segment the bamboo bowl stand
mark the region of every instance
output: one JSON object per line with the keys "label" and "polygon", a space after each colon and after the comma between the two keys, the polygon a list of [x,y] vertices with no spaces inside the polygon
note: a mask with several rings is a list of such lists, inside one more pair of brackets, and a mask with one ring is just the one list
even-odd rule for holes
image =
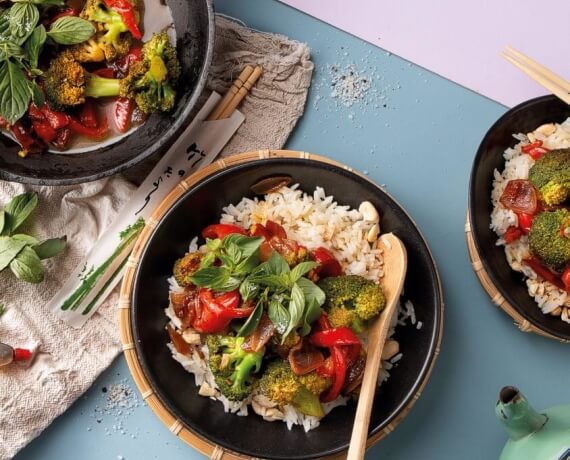
{"label": "bamboo bowl stand", "polygon": [[[146,377],[136,352],[132,331],[131,314],[131,304],[135,274],[144,248],[158,223],[165,214],[187,190],[205,178],[230,166],[270,158],[296,158],[309,159],[336,166],[358,174],[365,179],[369,179],[348,167],[333,160],[321,156],[299,151],[281,150],[259,150],[244,153],[221,159],[202,169],[180,182],[156,209],[147,222],[136,243],[126,265],[126,270],[121,286],[119,306],[120,337],[124,354],[130,371],[142,397],[153,411],[172,433],[198,451],[212,460],[255,460],[250,457],[221,447],[194,432],[173,414],[160,399]],[[434,357],[416,393],[405,408],[382,430],[369,437],[367,444],[367,449],[393,431],[409,412],[421,394],[432,372],[441,345],[443,321],[440,326]],[[324,458],[331,460],[346,459],[346,451]]]}
{"label": "bamboo bowl stand", "polygon": [[492,302],[510,316],[520,331],[528,333],[534,333],[547,338],[556,340],[565,343],[569,343],[570,341],[562,339],[543,330],[532,323],[525,318],[504,298],[485,270],[475,244],[472,232],[470,219],[468,214],[466,219],[465,230],[467,246],[470,260],[474,271],[482,286],[490,297]]}

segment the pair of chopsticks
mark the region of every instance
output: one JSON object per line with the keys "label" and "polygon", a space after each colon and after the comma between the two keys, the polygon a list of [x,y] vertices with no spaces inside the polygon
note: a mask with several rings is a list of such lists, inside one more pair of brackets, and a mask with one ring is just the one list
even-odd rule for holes
{"label": "pair of chopsticks", "polygon": [[570,105],[570,82],[543,66],[524,54],[516,50],[509,46],[501,53],[505,59],[528,75],[532,79],[548,90],[566,103]]}
{"label": "pair of chopsticks", "polygon": [[249,65],[247,65],[238,77],[232,84],[222,99],[209,115],[207,119],[209,121],[229,118],[240,103],[245,97],[262,74],[262,67],[260,66],[253,67]]}

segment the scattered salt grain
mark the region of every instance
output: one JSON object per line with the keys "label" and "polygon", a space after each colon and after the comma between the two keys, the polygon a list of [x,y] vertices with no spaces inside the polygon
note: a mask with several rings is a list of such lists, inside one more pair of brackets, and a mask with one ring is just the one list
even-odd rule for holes
{"label": "scattered salt grain", "polygon": [[423,327],[423,323],[422,321],[418,321],[416,327],[417,330],[419,330]]}

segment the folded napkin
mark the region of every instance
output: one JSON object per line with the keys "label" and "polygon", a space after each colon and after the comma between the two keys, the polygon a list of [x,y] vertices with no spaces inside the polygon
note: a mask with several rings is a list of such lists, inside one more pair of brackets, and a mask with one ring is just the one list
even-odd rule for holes
{"label": "folded napkin", "polygon": [[[30,285],[17,280],[8,269],[0,274],[0,303],[5,303],[6,311],[0,318],[0,341],[16,346],[41,350],[30,369],[16,363],[0,369],[0,433],[0,460],[8,459],[35,437],[89,388],[100,373],[109,366],[120,350],[119,333],[115,308],[118,297],[116,290],[82,329],[76,330],[54,317],[44,306],[60,287],[69,274],[84,258],[86,254],[129,197],[135,187],[122,177],[118,176],[86,184],[63,187],[33,187],[0,181],[0,205],[6,204],[14,195],[27,191],[36,191],[39,195],[39,204],[25,231],[41,239],[67,234],[68,246],[64,254],[44,262],[46,277],[40,285]],[[216,20],[216,48],[208,87],[223,93],[246,64],[262,64],[265,73],[239,109],[246,117],[246,121],[223,152],[224,156],[246,150],[264,148],[281,148],[303,112],[313,68],[307,46],[284,37],[250,30],[235,22],[218,16]],[[147,164],[132,178],[139,182],[145,170],[152,168],[153,164]]]}

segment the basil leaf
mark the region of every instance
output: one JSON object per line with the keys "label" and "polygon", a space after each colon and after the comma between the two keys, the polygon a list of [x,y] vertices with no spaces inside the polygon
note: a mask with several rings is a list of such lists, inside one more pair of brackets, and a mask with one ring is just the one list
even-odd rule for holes
{"label": "basil leaf", "polygon": [[6,218],[6,214],[4,210],[0,210],[0,235],[1,235],[5,225]]}
{"label": "basil leaf", "polygon": [[54,42],[64,45],[69,45],[81,43],[87,40],[93,36],[95,32],[95,29],[91,22],[81,18],[72,16],[58,18],[53,24],[47,34]]}
{"label": "basil leaf", "polygon": [[37,68],[39,56],[41,52],[43,46],[47,38],[45,27],[42,24],[34,29],[32,33],[29,37],[24,44],[24,47],[28,56],[28,60],[32,68]]}
{"label": "basil leaf", "polygon": [[219,239],[206,239],[206,246],[208,250],[214,252],[218,250],[222,245],[222,241]]}
{"label": "basil leaf", "polygon": [[294,284],[291,293],[291,298],[289,304],[288,312],[290,317],[288,326],[286,330],[283,334],[283,342],[288,334],[301,324],[304,315],[305,307],[305,298],[303,292],[297,284]]}
{"label": "basil leaf", "polygon": [[25,247],[10,263],[10,268],[16,277],[21,280],[32,283],[38,283],[42,281],[44,277],[44,271],[40,259],[34,250],[29,247]]}
{"label": "basil leaf", "polygon": [[284,258],[276,251],[273,251],[272,255],[266,263],[266,270],[268,274],[274,274],[279,275],[283,273],[289,273],[290,269],[288,264]]}
{"label": "basil leaf", "polygon": [[252,272],[259,264],[259,258],[256,252],[249,257],[243,260],[234,268],[233,273],[237,275],[246,275]]}
{"label": "basil leaf", "polygon": [[303,337],[307,335],[311,332],[311,327],[312,323],[318,319],[321,314],[321,309],[316,301],[312,301],[307,303],[303,317],[300,333]]}
{"label": "basil leaf", "polygon": [[238,289],[240,285],[242,280],[238,278],[231,276],[222,284],[218,285],[217,285],[212,288],[218,291],[224,291],[222,292],[232,291]]}
{"label": "basil leaf", "polygon": [[237,265],[241,261],[242,257],[242,253],[236,244],[230,244],[226,250],[226,256],[223,260],[228,267],[233,267]]}
{"label": "basil leaf", "polygon": [[263,312],[263,303],[260,299],[257,304],[254,310],[245,322],[237,332],[237,337],[244,337],[249,335],[254,332],[258,325],[262,316]]}
{"label": "basil leaf", "polygon": [[0,61],[8,60],[9,58],[13,57],[17,59],[23,59],[26,55],[25,50],[13,42],[9,41],[0,41]]}
{"label": "basil leaf", "polygon": [[27,110],[31,97],[31,91],[29,83],[24,74],[19,66],[8,60],[0,64],[0,113],[10,124],[14,123],[24,115]]}
{"label": "basil leaf", "polygon": [[263,237],[249,237],[239,234],[230,234],[223,240],[224,247],[228,248],[233,245],[237,246],[237,248],[242,252],[242,257],[246,258],[250,256],[255,253],[263,241]]}
{"label": "basil leaf", "polygon": [[31,2],[32,4],[39,5],[49,6],[52,5],[57,6],[61,6],[65,5],[65,0],[12,0],[13,3],[26,2]]}
{"label": "basil leaf", "polygon": [[190,278],[193,284],[199,287],[213,288],[217,285],[224,284],[228,280],[230,275],[228,270],[224,268],[220,267],[215,267],[211,266],[211,267],[202,268],[196,271]]}
{"label": "basil leaf", "polygon": [[290,320],[290,316],[288,312],[279,301],[273,299],[269,302],[268,311],[268,315],[270,319],[279,333],[282,334],[286,331]]}
{"label": "basil leaf", "polygon": [[297,282],[297,284],[302,291],[305,298],[306,303],[310,304],[314,301],[320,308],[325,302],[326,296],[322,290],[314,283],[306,278],[300,278]]}
{"label": "basil leaf", "polygon": [[68,237],[64,236],[60,238],[55,238],[46,240],[36,245],[32,248],[36,253],[41,260],[53,257],[63,252],[66,246],[67,238]]}
{"label": "basil leaf", "polygon": [[244,302],[255,298],[259,291],[259,286],[253,283],[248,279],[246,279],[240,284],[239,291],[241,297]]}
{"label": "basil leaf", "polygon": [[32,236],[24,234],[16,234],[11,236],[11,238],[15,240],[22,241],[27,245],[29,245],[33,246],[39,243],[37,239]]}
{"label": "basil leaf", "polygon": [[292,269],[290,274],[291,282],[294,283],[307,273],[319,265],[317,262],[311,261],[305,261],[307,262],[302,262],[297,265]]}
{"label": "basil leaf", "polygon": [[19,253],[26,246],[26,242],[8,237],[0,237],[0,271],[6,268]]}
{"label": "basil leaf", "polygon": [[203,256],[200,262],[200,268],[206,268],[211,266],[214,262],[216,257],[215,253],[211,252],[210,252]]}
{"label": "basil leaf", "polygon": [[6,309],[5,305],[2,303],[0,303],[0,317],[5,313]]}
{"label": "basil leaf", "polygon": [[10,14],[10,10],[9,8],[0,12],[0,41],[11,41],[10,24],[9,18]]}
{"label": "basil leaf", "polygon": [[40,15],[37,7],[29,2],[23,2],[21,3],[15,3],[10,9],[9,22],[11,35],[13,36],[17,44],[20,45],[31,35],[39,20]]}
{"label": "basil leaf", "polygon": [[45,99],[44,94],[40,87],[39,86],[35,81],[30,81],[30,85],[32,93],[32,100],[36,106],[40,107],[44,105]]}
{"label": "basil leaf", "polygon": [[290,280],[288,274],[283,273],[279,275],[264,275],[250,276],[248,279],[252,282],[260,285],[269,287],[273,289],[280,290],[290,290],[291,286]]}
{"label": "basil leaf", "polygon": [[12,232],[16,230],[30,215],[36,207],[38,203],[38,197],[36,193],[25,193],[15,197],[8,203],[4,209],[7,215],[8,219],[7,218],[8,227],[5,231]]}

